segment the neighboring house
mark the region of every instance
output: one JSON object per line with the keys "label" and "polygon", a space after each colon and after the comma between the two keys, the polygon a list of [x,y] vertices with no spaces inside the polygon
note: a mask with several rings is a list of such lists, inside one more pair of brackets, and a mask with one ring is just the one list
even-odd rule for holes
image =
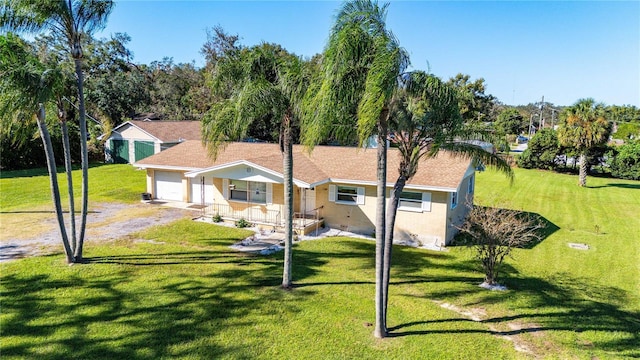
{"label": "neighboring house", "polygon": [[[185,141],[177,146],[135,163],[137,167],[147,170],[147,189],[154,199],[192,202],[194,207],[202,207],[210,215],[219,215],[228,220],[243,218],[252,222],[281,226],[284,198],[282,155],[278,144],[250,143],[229,143],[214,162],[200,141]],[[302,230],[298,226],[298,232],[308,232],[306,219],[313,224],[323,223],[329,227],[369,235],[375,232],[376,192],[376,150],[346,147],[318,146],[309,154],[304,147],[295,145],[294,150],[294,208],[297,225],[303,220]],[[457,231],[455,225],[460,224],[466,214],[465,201],[473,201],[475,171],[470,161],[441,152],[437,157],[422,161],[418,172],[406,186],[401,199],[395,229],[396,240],[413,240],[430,245],[443,246],[449,243]],[[390,148],[388,158],[388,180],[396,181],[400,153]],[[388,190],[392,189],[393,183],[388,183]]]}
{"label": "neighboring house", "polygon": [[186,140],[201,140],[201,129],[199,121],[173,121],[139,120],[132,120],[124,123],[113,129],[105,144],[105,158],[107,162],[118,163],[133,163],[160,152]]}

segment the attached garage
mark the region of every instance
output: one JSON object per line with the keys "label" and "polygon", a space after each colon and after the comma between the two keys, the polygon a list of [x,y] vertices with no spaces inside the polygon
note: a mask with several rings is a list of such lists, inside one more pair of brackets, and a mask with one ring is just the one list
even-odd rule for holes
{"label": "attached garage", "polygon": [[182,173],[176,172],[156,171],[154,177],[155,198],[163,200],[183,201]]}

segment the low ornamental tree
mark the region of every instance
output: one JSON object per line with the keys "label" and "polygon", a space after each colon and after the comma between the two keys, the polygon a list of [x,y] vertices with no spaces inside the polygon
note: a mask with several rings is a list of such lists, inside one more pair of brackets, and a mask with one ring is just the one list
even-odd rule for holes
{"label": "low ornamental tree", "polygon": [[466,239],[468,245],[474,248],[476,257],[480,262],[485,275],[485,279],[481,286],[496,286],[501,266],[505,258],[510,255],[514,248],[521,248],[541,239],[539,231],[544,228],[543,223],[536,217],[524,212],[496,207],[485,207],[468,204],[470,210],[465,221],[462,226],[458,227],[461,233]]}

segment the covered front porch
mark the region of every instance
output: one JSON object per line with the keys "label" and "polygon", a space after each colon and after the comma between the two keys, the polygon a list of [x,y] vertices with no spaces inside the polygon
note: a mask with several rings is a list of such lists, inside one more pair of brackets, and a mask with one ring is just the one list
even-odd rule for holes
{"label": "covered front porch", "polygon": [[[233,223],[244,220],[250,224],[276,231],[283,231],[286,218],[284,210],[284,182],[281,174],[245,161],[238,162],[187,173],[185,176],[191,179],[192,188],[191,203],[200,204],[202,215],[213,218],[218,221]],[[316,207],[315,196],[315,190],[311,189],[308,184],[294,179],[293,200],[294,217],[293,226],[296,233],[300,235],[305,235],[322,228],[324,224],[323,207]]]}

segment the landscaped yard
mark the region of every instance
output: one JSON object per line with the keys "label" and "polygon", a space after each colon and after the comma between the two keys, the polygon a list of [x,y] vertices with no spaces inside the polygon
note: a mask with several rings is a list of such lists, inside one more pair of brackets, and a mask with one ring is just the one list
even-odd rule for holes
{"label": "landscaped yard", "polygon": [[[338,238],[299,242],[294,248],[294,272],[295,290],[281,291],[282,255],[254,256],[234,252],[227,246],[247,236],[249,232],[183,219],[105,244],[88,244],[84,252],[90,264],[67,266],[62,255],[29,258],[1,264],[1,358],[228,358],[355,359],[544,358],[615,358],[640,357],[640,245],[639,240],[640,182],[589,178],[590,189],[577,187],[577,177],[536,171],[516,170],[516,182],[511,188],[502,175],[486,172],[477,175],[477,202],[486,205],[509,202],[509,207],[537,213],[553,224],[551,235],[531,249],[519,249],[506,265],[503,281],[511,290],[493,293],[477,286],[483,279],[469,249],[452,247],[449,252],[435,252],[403,247],[395,247],[388,323],[394,336],[381,341],[373,338],[374,243],[369,240]],[[3,233],[5,229],[4,212],[40,208],[49,210],[47,177],[20,180],[42,182],[41,186],[28,189],[13,185],[16,179],[1,179]],[[92,201],[107,201],[124,196],[126,202],[134,203],[144,189],[144,174],[121,166],[103,166],[91,170],[112,172],[112,179],[128,178],[135,185],[119,194],[105,182],[113,180],[101,175],[90,178],[93,188],[112,195],[96,194]],[[589,251],[569,248],[567,242],[586,243]]]}

